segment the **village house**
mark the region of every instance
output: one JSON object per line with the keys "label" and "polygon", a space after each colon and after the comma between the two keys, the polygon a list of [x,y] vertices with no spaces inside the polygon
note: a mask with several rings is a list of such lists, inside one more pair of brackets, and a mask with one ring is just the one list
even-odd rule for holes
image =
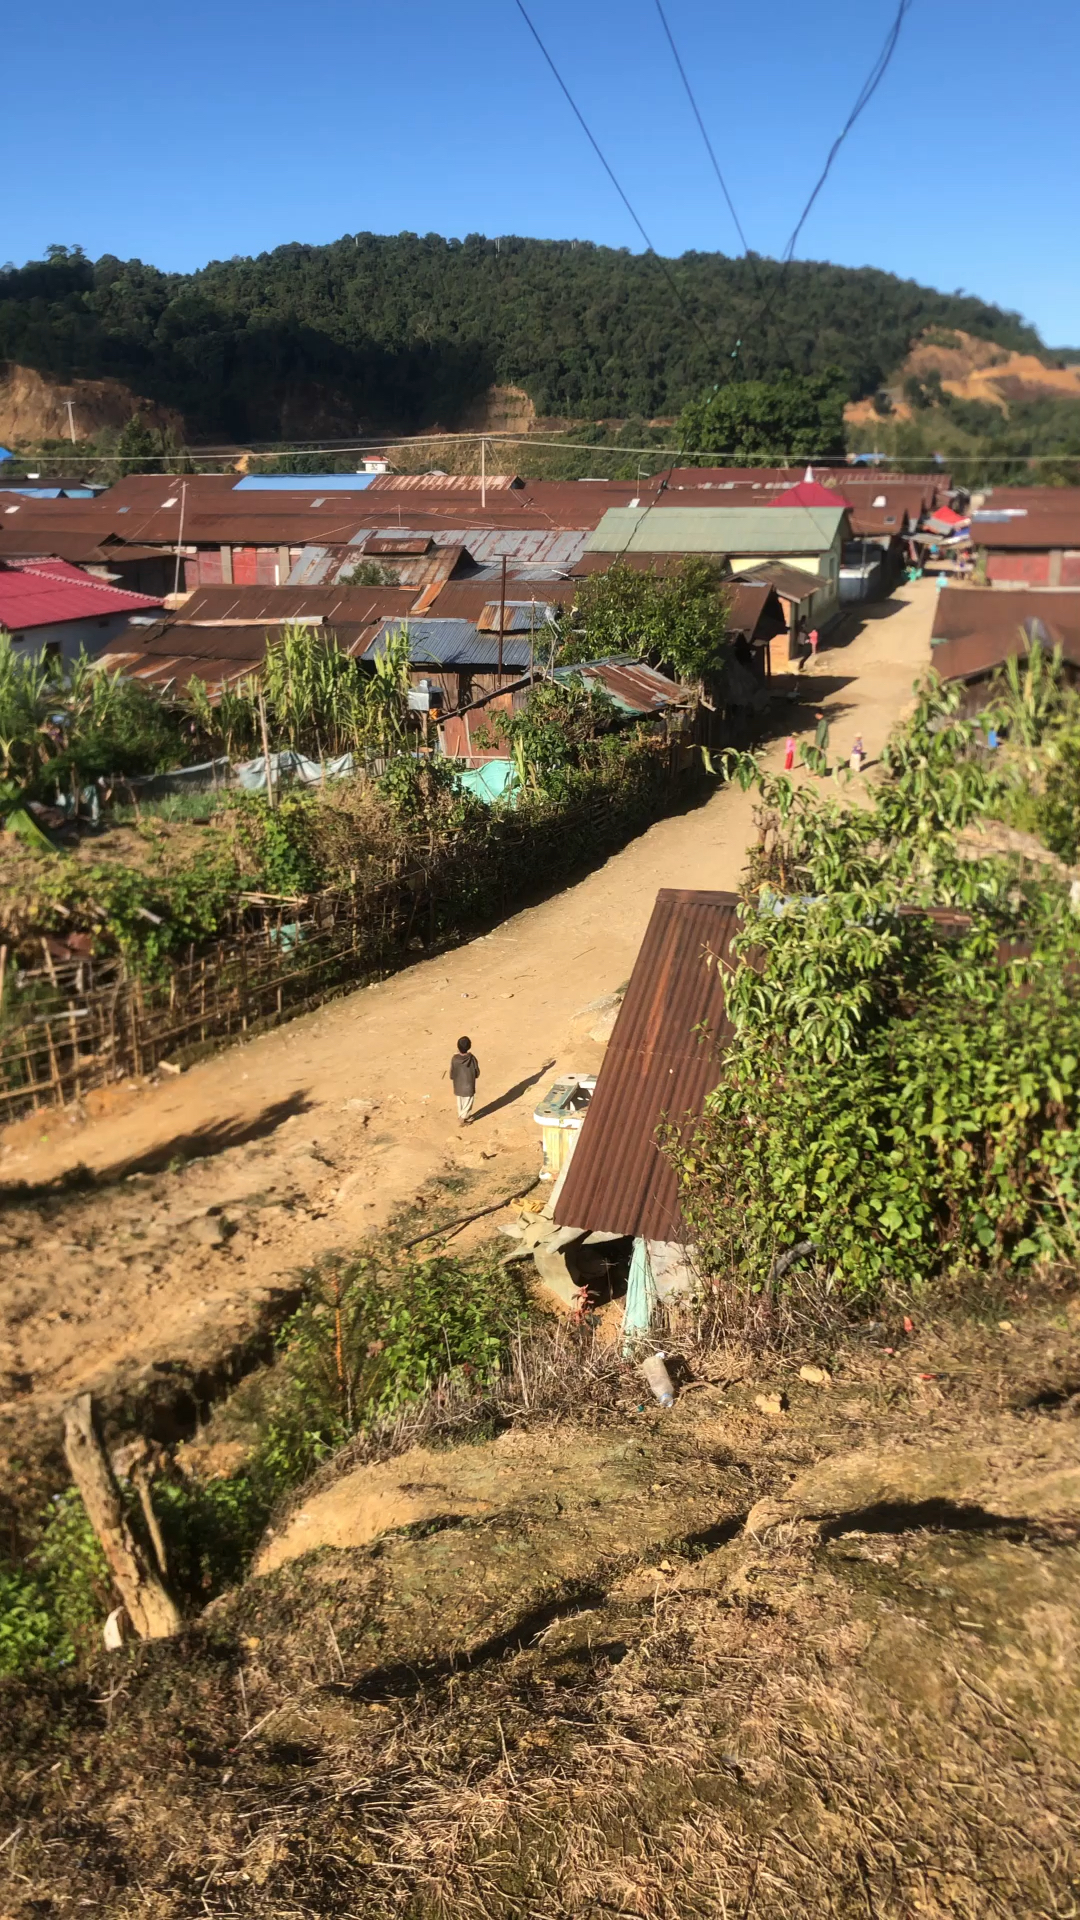
{"label": "village house", "polygon": [[1080,586],[1080,488],[1050,489],[996,489],[978,506],[973,504],[970,516],[970,540],[976,556],[976,576],[994,587],[1068,588]]}
{"label": "village house", "polygon": [[1066,678],[1080,679],[1080,588],[1058,590],[964,586],[943,588],[937,595],[931,638],[931,666],[944,682],[963,684],[965,711],[975,711],[985,703],[992,679],[1010,658],[1021,658],[1035,646],[1050,654],[1060,648]]}
{"label": "village house", "polygon": [[758,574],[761,567],[775,562],[813,576],[816,584],[803,612],[809,625],[824,631],[840,613],[839,575],[844,542],[851,537],[848,511],[840,506],[686,507],[680,504],[654,504],[644,507],[611,509],[586,542],[586,553],[616,556],[680,554],[702,554],[718,560],[735,576]]}
{"label": "village house", "polygon": [[132,616],[154,616],[161,608],[161,600],[118,588],[52,555],[15,560],[0,560],[0,627],[10,633],[15,650],[26,658],[72,660],[81,653],[97,657],[128,630]]}

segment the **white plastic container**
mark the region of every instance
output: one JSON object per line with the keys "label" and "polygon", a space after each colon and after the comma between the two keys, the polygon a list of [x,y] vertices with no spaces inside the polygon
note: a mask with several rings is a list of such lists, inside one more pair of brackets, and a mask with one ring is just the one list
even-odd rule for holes
{"label": "white plastic container", "polygon": [[646,1382],[658,1403],[663,1407],[669,1409],[674,1405],[675,1396],[672,1382],[666,1366],[666,1355],[662,1350],[643,1360],[641,1369]]}

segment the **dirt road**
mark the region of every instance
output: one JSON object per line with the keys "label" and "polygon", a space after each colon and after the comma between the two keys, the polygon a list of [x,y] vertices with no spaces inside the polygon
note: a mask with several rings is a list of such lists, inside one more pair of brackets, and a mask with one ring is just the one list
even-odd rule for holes
{"label": "dirt road", "polygon": [[[0,1415],[12,1433],[30,1411],[51,1418],[60,1400],[81,1389],[129,1393],[179,1374],[210,1379],[223,1354],[240,1352],[258,1324],[280,1312],[280,1291],[319,1251],[356,1244],[434,1177],[471,1182],[473,1191],[503,1193],[537,1166],[538,1141],[531,1110],[554,1068],[595,1065],[567,1047],[567,1029],[576,1012],[627,980],[659,886],[735,888],[752,834],[752,798],[727,788],[696,809],[662,821],[579,883],[504,922],[492,933],[211,1059],[177,1080],[118,1093],[112,1110],[92,1120],[42,1114],[0,1133],[2,1313],[0,1324]],[[812,699],[820,695],[831,713],[833,752],[845,756],[856,733],[874,759],[927,663],[934,587],[920,581],[849,625],[799,684],[791,725],[805,736],[813,727]],[[457,1036],[469,1034],[482,1067],[475,1126],[457,1130],[446,1070]],[[50,1188],[79,1169],[94,1176],[92,1190]]]}

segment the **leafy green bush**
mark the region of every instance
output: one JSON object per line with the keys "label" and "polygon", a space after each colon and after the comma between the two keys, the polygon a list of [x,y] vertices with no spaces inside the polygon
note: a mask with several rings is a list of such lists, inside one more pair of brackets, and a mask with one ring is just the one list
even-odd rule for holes
{"label": "leafy green bush", "polygon": [[1035,801],[1034,812],[1035,829],[1046,846],[1067,863],[1074,864],[1080,854],[1080,732],[1072,731],[1059,737],[1054,744],[1053,753],[1046,770],[1043,792]]}
{"label": "leafy green bush", "polygon": [[568,664],[615,655],[649,656],[675,672],[678,677],[689,682],[719,668],[724,661],[728,600],[719,566],[712,560],[689,555],[667,573],[642,572],[618,563],[607,572],[584,579],[572,614],[560,623],[558,664]]}
{"label": "leafy green bush", "polygon": [[0,1565],[0,1674],[22,1673],[36,1668],[64,1666],[74,1660],[80,1643],[111,1605],[108,1567],[75,1488],[70,1488],[55,1497],[43,1518],[38,1536],[20,1567]]}
{"label": "leafy green bush", "polygon": [[[748,900],[725,998],[735,1032],[700,1129],[688,1144],[670,1140],[684,1187],[684,1204],[708,1266],[763,1286],[777,1257],[807,1240],[838,1286],[867,1298],[889,1283],[915,1289],[951,1269],[1076,1254],[1080,1179],[1080,930],[1059,887],[1020,894],[1005,867],[959,859],[953,833],[999,798],[1003,776],[974,747],[976,728],[956,718],[954,696],[930,692],[888,748],[891,778],[875,791],[873,805],[851,810],[752,771],[772,827],[771,852],[758,863],[756,900]],[[949,906],[967,909],[949,921],[917,909]],[[1001,942],[1022,934],[1017,955]]]}
{"label": "leafy green bush", "polygon": [[446,1255],[405,1263],[387,1272],[368,1257],[326,1266],[314,1279],[309,1295],[279,1336],[281,1353],[265,1437],[252,1468],[252,1477],[277,1493],[301,1480],[365,1424],[427,1394],[441,1378],[470,1377],[482,1383],[496,1367],[512,1334],[528,1313],[528,1301],[517,1279],[488,1255],[460,1261]]}
{"label": "leafy green bush", "polygon": [[707,457],[758,464],[815,458],[844,451],[844,406],[847,394],[843,371],[833,365],[814,375],[800,375],[786,368],[770,379],[735,381],[716,387],[684,408],[678,427],[683,448],[689,453],[700,452]]}

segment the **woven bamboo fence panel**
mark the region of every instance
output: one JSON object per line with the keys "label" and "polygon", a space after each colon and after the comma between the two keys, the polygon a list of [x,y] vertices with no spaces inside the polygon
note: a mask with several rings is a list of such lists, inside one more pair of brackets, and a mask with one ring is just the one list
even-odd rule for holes
{"label": "woven bamboo fence panel", "polygon": [[204,950],[173,961],[152,977],[140,977],[120,959],[56,961],[42,940],[41,964],[9,969],[0,1018],[0,1125],[38,1108],[78,1102],[91,1089],[152,1073],[163,1059],[178,1063],[311,1010],[333,995],[372,981],[498,917],[539,885],[552,881],[659,817],[690,762],[681,748],[649,756],[652,764],[636,782],[523,823],[511,815],[484,837],[442,846],[413,870],[291,900],[249,895],[237,899],[233,927]]}

